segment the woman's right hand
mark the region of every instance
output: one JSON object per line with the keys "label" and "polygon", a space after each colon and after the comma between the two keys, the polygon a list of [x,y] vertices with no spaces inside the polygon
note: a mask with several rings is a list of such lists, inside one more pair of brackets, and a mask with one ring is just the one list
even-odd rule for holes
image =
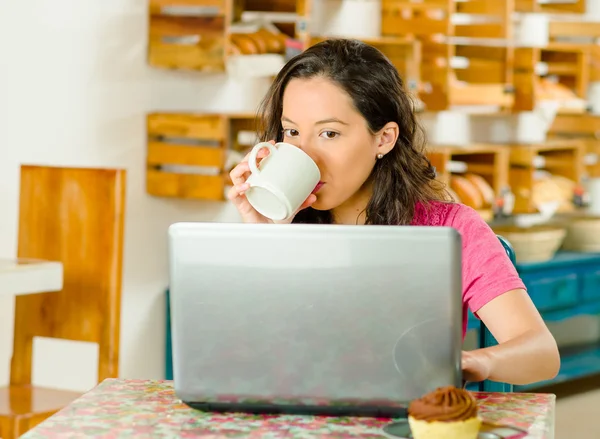
{"label": "woman's right hand", "polygon": [[[316,200],[316,196],[312,193],[294,215],[287,219],[282,221],[274,221],[264,216],[254,209],[247,199],[245,193],[251,186],[246,182],[251,174],[248,162],[249,154],[247,154],[242,161],[234,168],[230,171],[230,177],[233,184],[228,193],[228,198],[236,207],[244,223],[291,223],[294,217],[297,212],[312,205]],[[257,155],[257,164],[269,154],[268,148],[262,148]],[[270,143],[275,144],[272,140]]]}

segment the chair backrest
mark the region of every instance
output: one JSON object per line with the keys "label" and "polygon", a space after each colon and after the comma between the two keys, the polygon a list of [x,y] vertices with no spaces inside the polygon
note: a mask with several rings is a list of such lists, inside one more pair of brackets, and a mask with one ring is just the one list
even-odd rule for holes
{"label": "chair backrest", "polygon": [[497,235],[497,236],[505,250],[510,259],[514,266],[515,264],[516,266],[516,255],[514,249],[508,240],[500,235]]}
{"label": "chair backrest", "polygon": [[[514,387],[510,384],[486,380],[480,383],[479,384],[479,390],[487,392],[512,392]],[[481,321],[479,332],[479,346],[482,348],[492,346],[498,343],[486,326]],[[513,264],[516,264],[516,256],[513,248],[509,241],[499,235],[497,236]]]}
{"label": "chair backrest", "polygon": [[122,263],[125,204],[126,170],[48,167],[44,166],[21,166],[18,257],[59,261],[63,262],[64,282],[63,291],[20,296],[16,297],[13,351],[10,380],[12,385],[31,384],[33,337],[37,336],[99,343],[98,380],[118,376]]}

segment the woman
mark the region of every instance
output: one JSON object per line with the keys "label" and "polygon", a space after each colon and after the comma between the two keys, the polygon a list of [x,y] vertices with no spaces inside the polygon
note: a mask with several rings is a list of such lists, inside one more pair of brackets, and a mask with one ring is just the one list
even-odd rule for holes
{"label": "woman", "polygon": [[[359,41],[349,40],[329,40],[313,46],[288,62],[278,75],[261,107],[262,141],[284,141],[303,149],[318,165],[323,179],[316,192],[310,195],[291,221],[298,223],[315,223],[449,226],[459,230],[463,239],[463,338],[466,331],[468,308],[484,322],[499,343],[495,346],[463,353],[462,366],[465,379],[469,381],[490,380],[515,384],[525,384],[553,378],[558,374],[560,361],[556,343],[529,297],[519,276],[494,233],[472,208],[447,201],[443,186],[435,180],[435,172],[424,154],[425,142],[414,114],[412,102],[397,71],[380,51]],[[234,185],[228,194],[245,223],[271,222],[253,209],[244,196],[249,169],[247,161],[242,161],[230,174]]]}

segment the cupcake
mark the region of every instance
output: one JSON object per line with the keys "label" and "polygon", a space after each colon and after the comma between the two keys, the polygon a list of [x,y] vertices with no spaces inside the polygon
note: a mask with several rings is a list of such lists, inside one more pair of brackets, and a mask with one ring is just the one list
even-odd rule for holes
{"label": "cupcake", "polygon": [[440,388],[423,396],[419,399],[412,401],[408,410],[408,419],[413,439],[476,439],[482,422],[478,415],[478,409],[475,399],[465,390],[452,386]]}

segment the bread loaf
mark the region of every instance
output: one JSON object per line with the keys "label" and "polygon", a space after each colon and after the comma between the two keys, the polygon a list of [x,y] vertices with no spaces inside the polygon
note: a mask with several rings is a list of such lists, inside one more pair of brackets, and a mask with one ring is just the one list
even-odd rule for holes
{"label": "bread loaf", "polygon": [[276,35],[268,31],[267,29],[262,28],[256,33],[263,38],[266,44],[266,48],[267,52],[272,53],[281,53],[284,49],[284,45]]}
{"label": "bread loaf", "polygon": [[452,175],[450,179],[450,187],[459,197],[462,203],[474,209],[480,209],[483,207],[484,201],[482,196],[478,189],[465,177],[457,175]]}
{"label": "bread loaf", "polygon": [[241,54],[245,55],[258,54],[259,52],[255,42],[245,34],[231,34],[231,42],[240,49]]}
{"label": "bread loaf", "polygon": [[268,52],[268,47],[266,38],[259,32],[254,32],[256,33],[251,33],[247,34],[247,37],[251,39],[255,44],[258,50],[258,54],[263,54]]}
{"label": "bread loaf", "polygon": [[483,200],[484,206],[488,207],[494,205],[496,195],[493,189],[490,185],[484,178],[479,175],[471,173],[465,174],[465,178],[469,181],[475,186],[482,196]]}

